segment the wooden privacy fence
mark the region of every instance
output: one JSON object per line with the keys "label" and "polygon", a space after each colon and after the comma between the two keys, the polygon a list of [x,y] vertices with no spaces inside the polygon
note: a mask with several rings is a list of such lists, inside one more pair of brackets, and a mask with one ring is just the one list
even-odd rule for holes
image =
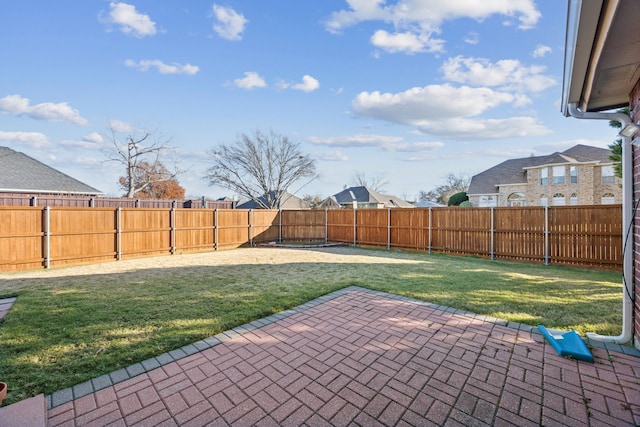
{"label": "wooden privacy fence", "polygon": [[487,258],[614,269],[622,270],[622,229],[620,204],[591,206],[482,208],[373,209],[345,210],[294,210],[181,209],[34,207],[0,207],[0,271],[12,271],[149,256],[225,249],[271,241],[342,242],[350,245],[479,256]]}

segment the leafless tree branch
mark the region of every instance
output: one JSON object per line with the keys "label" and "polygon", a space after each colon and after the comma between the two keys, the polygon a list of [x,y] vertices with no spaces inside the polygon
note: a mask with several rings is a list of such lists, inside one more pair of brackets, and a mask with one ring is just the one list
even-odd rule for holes
{"label": "leafless tree branch", "polygon": [[285,193],[292,184],[304,178],[315,179],[315,162],[307,155],[302,154],[298,144],[286,136],[280,135],[273,132],[266,134],[260,131],[255,131],[252,135],[242,134],[233,143],[220,145],[210,151],[213,165],[207,169],[205,177],[212,186],[219,186],[233,191],[243,197],[253,200],[260,206],[268,209],[277,208],[280,204]]}
{"label": "leafless tree branch", "polygon": [[[121,177],[119,183],[127,198],[133,198],[136,194],[155,183],[172,180],[182,172],[174,161],[173,170],[167,169],[160,161],[161,157],[167,155],[175,149],[169,145],[169,140],[161,139],[155,136],[155,132],[145,130],[133,131],[125,135],[111,127],[109,129],[112,149],[105,152],[106,161],[112,161],[121,164],[125,169],[125,175]],[[149,168],[166,171],[160,174],[144,174],[145,170]],[[146,180],[141,180],[140,176],[145,176]]]}

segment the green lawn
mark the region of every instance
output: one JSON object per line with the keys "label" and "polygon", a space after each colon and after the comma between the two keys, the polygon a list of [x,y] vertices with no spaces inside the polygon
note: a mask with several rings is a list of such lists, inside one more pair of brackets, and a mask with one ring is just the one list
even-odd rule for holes
{"label": "green lawn", "polygon": [[10,384],[5,405],[41,393],[48,394],[210,336],[236,326],[297,305],[343,287],[355,285],[398,294],[508,320],[560,329],[575,329],[581,333],[591,331],[608,335],[619,335],[621,322],[621,278],[620,273],[549,266],[499,262],[476,258],[348,248],[331,248],[314,250],[253,248],[210,253],[144,259],[16,274],[0,274],[0,297],[19,296],[13,308],[0,324],[0,380]]}

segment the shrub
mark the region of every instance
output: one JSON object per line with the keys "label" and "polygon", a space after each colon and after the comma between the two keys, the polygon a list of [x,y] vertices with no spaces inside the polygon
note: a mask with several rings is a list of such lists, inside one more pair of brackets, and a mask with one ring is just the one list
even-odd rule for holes
{"label": "shrub", "polygon": [[463,202],[468,201],[469,199],[466,192],[462,192],[456,193],[451,196],[448,200],[447,205],[450,206],[458,206]]}

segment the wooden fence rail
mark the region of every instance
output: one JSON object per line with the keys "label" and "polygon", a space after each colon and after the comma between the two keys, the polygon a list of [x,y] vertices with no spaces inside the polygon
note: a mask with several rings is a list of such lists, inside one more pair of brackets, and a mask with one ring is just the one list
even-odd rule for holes
{"label": "wooden fence rail", "polygon": [[342,242],[350,245],[479,256],[490,258],[622,270],[622,226],[620,205],[596,205],[592,206],[488,208],[369,209],[349,210],[254,210],[220,209],[69,207],[0,207],[0,271],[15,271],[140,257],[226,249],[272,241]]}

